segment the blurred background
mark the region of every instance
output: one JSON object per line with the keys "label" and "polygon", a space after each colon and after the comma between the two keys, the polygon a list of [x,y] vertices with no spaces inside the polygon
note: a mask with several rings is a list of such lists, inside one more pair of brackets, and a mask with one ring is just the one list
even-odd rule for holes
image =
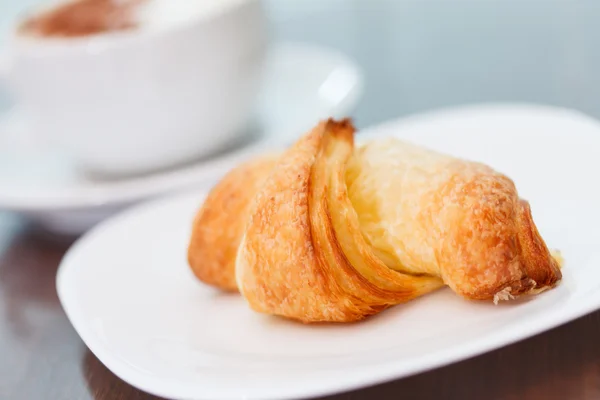
{"label": "blurred background", "polygon": [[[265,0],[269,36],[272,42],[301,42],[338,50],[359,67],[365,84],[351,115],[360,129],[386,120],[441,107],[484,102],[528,102],[573,108],[600,119],[600,0]],[[60,242],[29,229],[7,211],[20,212],[59,232],[85,231],[86,226],[142,199],[195,184],[214,172],[213,165],[202,170],[183,169],[119,182],[82,177],[60,157],[41,157],[45,149],[19,153],[4,145],[0,133],[0,307],[0,399],[110,399],[117,398],[138,399],[146,398],[110,374],[81,342],[60,307],[54,284],[58,263],[72,242]],[[405,381],[403,388],[433,394],[431,398],[509,398],[526,398],[552,398],[543,393],[555,393],[555,398],[592,398],[597,391],[599,353],[595,338],[600,319],[596,316],[526,344],[448,369]],[[49,0],[0,0],[0,58],[2,62],[11,24],[22,12]],[[15,103],[0,81],[0,115]],[[304,107],[288,107],[283,119],[301,114]],[[306,108],[317,102],[309,95]],[[306,60],[295,58],[303,69]],[[297,78],[284,74],[284,81]],[[363,398],[379,397],[369,392]],[[495,396],[489,394],[495,383]],[[290,90],[287,97],[298,97]],[[579,329],[580,336],[569,336]]]}
{"label": "blurred background", "polygon": [[[534,103],[572,108],[600,119],[600,32],[596,22],[600,19],[600,0],[262,0],[266,14],[266,28],[269,44],[300,43],[310,46],[308,53],[293,48],[280,57],[273,74],[266,76],[265,94],[258,103],[263,143],[280,138],[288,143],[320,118],[350,114],[359,129],[395,118],[443,107],[486,102]],[[150,164],[162,171],[157,160],[135,160],[171,147],[174,153],[195,147],[224,162],[199,162],[195,171],[183,168],[171,176],[168,168],[147,179],[122,179],[121,186],[80,173],[83,169],[71,164],[72,159],[54,150],[44,153],[46,144],[34,139],[25,145],[35,149],[17,150],[0,144],[0,209],[23,211],[31,217],[51,217],[53,221],[71,219],[74,213],[57,215],[53,210],[94,210],[99,203],[111,208],[92,222],[136,201],[202,183],[209,185],[233,163],[239,162],[238,153],[226,160],[230,147],[221,152],[208,148],[222,137],[218,121],[229,121],[228,111],[239,96],[234,94],[215,102],[204,86],[219,94],[245,89],[229,83],[252,69],[245,64],[249,57],[226,61],[228,67],[218,83],[203,67],[204,60],[222,57],[223,47],[216,51],[205,43],[231,37],[220,43],[232,48],[248,35],[233,32],[232,36],[218,31],[196,51],[195,39],[205,37],[202,30],[186,37],[187,48],[177,39],[158,50],[155,43],[115,65],[127,66],[128,78],[116,82],[110,67],[87,81],[101,63],[89,56],[89,64],[64,73],[52,60],[32,72],[25,67],[21,83],[40,80],[44,86],[31,83],[29,92],[46,101],[38,110],[58,121],[60,132],[72,132],[64,141],[91,164],[118,169],[111,158],[116,155],[124,172],[130,159],[145,165],[138,169],[147,172]],[[31,8],[58,0],[0,0],[0,62],[8,41],[11,24]],[[122,96],[137,91],[143,100],[146,93],[157,98],[152,112],[125,111],[109,118],[85,119],[93,112],[137,103]],[[0,81],[0,123],[3,111],[16,104]],[[39,131],[52,124],[44,123],[22,135],[18,129],[8,138],[43,138]],[[161,103],[163,93],[176,93],[159,85],[175,80],[178,93]],[[181,130],[180,141],[172,140],[173,122],[193,128]],[[154,3],[187,5],[219,3],[173,0]],[[133,115],[161,115],[146,124],[129,116]],[[59,126],[74,116],[82,116],[74,129]],[[110,93],[99,103],[91,93],[95,90]],[[87,83],[109,78],[93,90],[87,90]],[[188,53],[197,53],[196,66],[188,66]],[[249,19],[241,13],[233,26],[244,25]],[[190,154],[175,157],[171,154],[164,157],[188,162]],[[63,94],[64,82],[76,95]],[[191,124],[177,111],[192,114]],[[57,112],[58,97],[66,107]],[[30,66],[45,58],[34,56]],[[63,74],[56,82],[53,73]],[[124,141],[129,138],[128,154]],[[157,132],[147,133],[157,125]]]}
{"label": "blurred background", "polygon": [[[600,87],[600,37],[597,22],[600,18],[600,3],[596,0],[288,0],[271,0],[265,2],[268,11],[271,33],[274,38],[300,40],[338,48],[355,59],[364,70],[366,81],[365,94],[355,114],[358,124],[363,126],[397,116],[435,107],[482,101],[527,101],[572,107],[600,117],[600,102],[597,97]],[[0,5],[0,27],[3,39],[10,21],[22,11],[45,0],[1,0]],[[0,106],[5,107],[9,101],[5,91],[0,89]]]}

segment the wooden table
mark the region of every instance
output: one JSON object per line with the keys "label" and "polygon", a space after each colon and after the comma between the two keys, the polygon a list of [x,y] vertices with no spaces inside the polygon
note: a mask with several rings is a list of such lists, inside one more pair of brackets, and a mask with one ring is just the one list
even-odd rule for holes
{"label": "wooden table", "polygon": [[[21,400],[76,400],[80,399],[115,400],[157,399],[126,384],[109,371],[86,347],[72,328],[59,303],[55,288],[55,275],[60,259],[73,241],[47,237],[11,218],[0,216],[0,342],[0,399]],[[596,312],[571,323],[517,344],[456,364],[404,379],[354,392],[331,396],[326,399],[487,399],[559,399],[563,400],[600,399],[600,312]]]}

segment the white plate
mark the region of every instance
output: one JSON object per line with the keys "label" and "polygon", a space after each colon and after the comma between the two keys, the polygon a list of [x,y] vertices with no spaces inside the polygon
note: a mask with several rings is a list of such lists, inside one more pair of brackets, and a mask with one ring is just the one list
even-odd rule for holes
{"label": "white plate", "polygon": [[69,233],[78,233],[125,206],[159,195],[181,190],[206,187],[231,166],[266,146],[286,141],[313,125],[317,120],[331,115],[344,116],[352,112],[362,92],[363,79],[358,67],[343,55],[333,50],[301,44],[287,43],[274,46],[268,58],[265,85],[259,97],[256,128],[250,128],[245,141],[216,156],[188,165],[157,173],[117,180],[105,180],[83,175],[68,158],[33,135],[27,128],[27,119],[17,110],[4,114],[0,120],[0,209],[20,212],[34,218],[51,230]]}
{"label": "white plate", "polygon": [[431,113],[382,125],[361,134],[363,138],[394,135],[462,156],[484,161],[512,175],[523,195],[531,201],[534,217],[549,247],[561,249],[565,258],[564,279],[558,288],[527,300],[494,304],[463,301],[446,288],[357,324],[308,326],[252,312],[238,295],[224,295],[196,281],[186,266],[186,249],[192,218],[204,195],[196,193],[143,204],[97,226],[73,246],[62,262],[57,279],[58,295],[72,324],[94,354],[119,377],[145,391],[173,399],[283,399],[324,395],[398,378],[470,357],[528,337],[600,308],[600,242],[597,232],[600,221],[600,191],[589,174],[600,169],[600,124],[580,114],[564,110],[531,106],[496,106],[490,105]]}

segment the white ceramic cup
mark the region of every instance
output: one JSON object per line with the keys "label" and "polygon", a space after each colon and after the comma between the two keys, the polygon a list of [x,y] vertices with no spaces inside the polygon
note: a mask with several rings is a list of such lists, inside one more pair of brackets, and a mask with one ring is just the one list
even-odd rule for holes
{"label": "white ceramic cup", "polygon": [[[144,172],[174,165],[211,154],[242,133],[253,112],[253,104],[258,90],[267,46],[266,17],[260,0],[221,0],[218,6],[204,12],[198,12],[184,22],[153,29],[144,29],[143,25],[130,31],[68,38],[32,38],[19,34],[14,28],[4,58],[4,77],[19,106],[28,115],[33,131],[63,148],[86,170],[105,174],[118,175]],[[201,3],[205,0],[188,0]]]}

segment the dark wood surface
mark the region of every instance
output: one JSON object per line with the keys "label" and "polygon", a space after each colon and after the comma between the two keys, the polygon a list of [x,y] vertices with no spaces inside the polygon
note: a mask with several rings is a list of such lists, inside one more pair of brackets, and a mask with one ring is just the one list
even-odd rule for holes
{"label": "dark wood surface", "polygon": [[[134,399],[157,399],[130,386],[115,376],[87,349],[71,326],[60,306],[55,289],[55,275],[60,259],[72,241],[64,239],[50,238],[10,218],[0,217],[0,399],[22,400]],[[341,399],[521,399],[600,399],[600,311],[573,322],[511,346],[459,363],[397,381],[353,392],[327,397],[328,400]]]}

